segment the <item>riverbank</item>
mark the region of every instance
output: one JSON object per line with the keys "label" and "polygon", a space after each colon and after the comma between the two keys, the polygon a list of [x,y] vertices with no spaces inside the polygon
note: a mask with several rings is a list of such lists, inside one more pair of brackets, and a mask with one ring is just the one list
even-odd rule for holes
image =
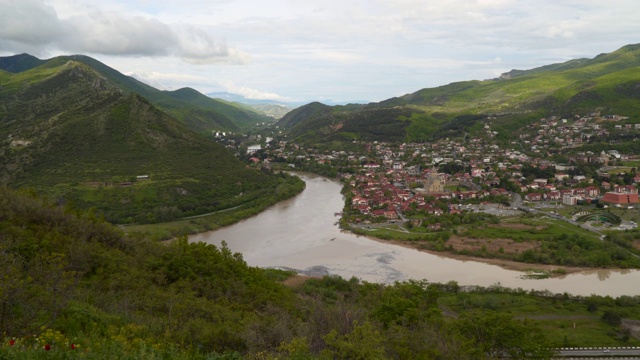
{"label": "riverbank", "polygon": [[157,241],[169,241],[181,236],[199,234],[211,231],[216,231],[257,215],[265,211],[271,207],[281,202],[293,198],[305,190],[306,183],[296,176],[289,176],[273,190],[273,194],[266,195],[258,199],[242,205],[210,213],[193,216],[174,221],[154,224],[145,224],[121,226],[128,234],[136,236],[145,237]]}
{"label": "riverbank", "polygon": [[640,262],[635,255],[612,241],[606,241],[579,227],[569,225],[554,219],[526,217],[513,217],[496,223],[465,227],[460,226],[452,231],[418,232],[407,230],[403,225],[394,223],[385,225],[375,224],[349,227],[350,231],[377,241],[395,240],[395,244],[453,259],[476,261],[500,266],[506,269],[531,272],[535,272],[535,276],[561,276],[566,274],[586,271],[636,269],[640,268]]}
{"label": "riverbank", "polygon": [[[306,189],[297,196],[277,204],[257,215],[231,226],[188,237],[190,242],[202,242],[218,246],[224,242],[232,252],[241,254],[248,265],[256,267],[286,269],[293,270],[301,274],[334,275],[347,279],[354,277],[368,282],[391,284],[412,279],[440,283],[455,281],[461,285],[493,286],[497,284],[503,287],[587,296],[594,294],[605,296],[638,295],[638,289],[627,285],[640,281],[640,271],[628,269],[618,271],[614,269],[563,268],[559,266],[548,266],[445,254],[411,247],[409,242],[404,243],[370,238],[367,233],[360,235],[339,229],[335,214],[343,210],[344,204],[340,183],[334,180],[314,175],[298,174],[306,183]],[[501,228],[502,237],[511,237]]]}
{"label": "riverbank", "polygon": [[[412,244],[405,241],[397,240],[385,240],[370,236],[357,234],[374,241],[387,244],[391,244],[418,251],[434,255],[439,257],[453,259],[461,261],[469,261],[478,262],[491,265],[495,265],[507,270],[511,270],[523,272],[540,273],[544,273],[552,277],[561,278],[569,274],[582,272],[592,270],[604,270],[598,268],[576,267],[571,267],[555,265],[541,264],[525,263],[514,261],[501,259],[477,257],[446,252],[441,252],[424,249],[417,245]],[[619,269],[605,269],[608,270],[621,270]]]}

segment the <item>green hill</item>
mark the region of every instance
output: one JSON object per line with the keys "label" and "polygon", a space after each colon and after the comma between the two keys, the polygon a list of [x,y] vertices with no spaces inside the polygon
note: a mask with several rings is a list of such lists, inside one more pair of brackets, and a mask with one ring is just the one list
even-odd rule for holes
{"label": "green hill", "polygon": [[[358,107],[329,107],[317,112],[318,104],[310,104],[300,108],[284,117],[279,123],[288,127],[293,136],[314,141],[360,138],[364,139],[389,140],[400,137],[404,140],[428,140],[462,130],[470,131],[478,120],[492,117],[496,129],[511,132],[518,131],[531,121],[549,115],[581,114],[598,111],[636,116],[640,115],[640,54],[640,45],[629,45],[609,54],[602,54],[592,59],[579,59],[529,70],[513,70],[496,79],[480,81],[464,81],[433,88],[424,89],[399,97]],[[379,127],[380,119],[385,119],[383,129],[393,129],[389,134],[384,131],[370,132],[368,126]]]}
{"label": "green hill", "polygon": [[[220,248],[202,243],[189,243],[183,238],[166,245],[132,238],[87,214],[76,215],[0,187],[0,301],[0,358],[5,359],[254,359],[487,359],[499,354],[513,358],[549,359],[553,353],[545,349],[551,345],[536,322],[513,319],[513,315],[494,312],[469,312],[457,318],[445,318],[437,305],[446,287],[421,281],[411,281],[388,286],[338,278],[310,279],[295,289],[280,283],[293,274],[279,270],[254,268],[247,265],[240,254],[234,254],[225,245]],[[471,309],[478,305],[469,301]]]}
{"label": "green hill", "polygon": [[69,60],[65,62],[50,62],[23,72],[0,74],[0,182],[12,187],[29,188],[48,195],[60,202],[84,209],[94,208],[112,222],[124,223],[157,222],[249,204],[258,199],[274,199],[288,192],[276,189],[288,180],[247,168],[223,147],[192,131],[137,93],[122,91],[121,86],[83,62]]}
{"label": "green hill", "polygon": [[639,320],[640,300],[637,296],[601,296],[575,297],[567,293],[555,295],[545,291],[506,288],[497,284],[487,287],[459,285],[454,281],[443,284],[412,280],[386,285],[336,277],[312,278],[293,277],[292,272],[249,267],[240,254],[231,252],[225,245],[218,247],[201,243],[188,243],[185,237],[164,245],[128,235],[86,213],[71,213],[58,206],[0,187],[0,359],[168,359],[191,360],[233,359],[431,359],[479,360],[500,359],[549,359],[554,357],[553,347],[633,347],[640,343],[624,324]]}
{"label": "green hill", "polygon": [[318,102],[313,102],[300,108],[295,109],[287,113],[277,124],[284,127],[292,127],[305,120],[309,118],[314,117],[320,116],[330,111],[331,107]]}
{"label": "green hill", "polygon": [[81,55],[61,56],[46,60],[40,60],[30,55],[23,54],[10,57],[0,58],[0,68],[9,72],[18,73],[37,68],[56,68],[70,61],[74,61],[86,64],[105,78],[109,80],[121,90],[127,93],[135,93],[149,100],[155,105],[183,122],[187,127],[198,132],[209,132],[213,130],[237,131],[261,121],[266,121],[268,117],[242,107],[210,98],[190,88],[186,88],[173,91],[161,91],[123,74],[90,57]]}
{"label": "green hill", "polygon": [[25,71],[41,65],[46,62],[28,54],[20,54],[16,55],[7,57],[0,57],[0,69],[10,72],[15,73]]}

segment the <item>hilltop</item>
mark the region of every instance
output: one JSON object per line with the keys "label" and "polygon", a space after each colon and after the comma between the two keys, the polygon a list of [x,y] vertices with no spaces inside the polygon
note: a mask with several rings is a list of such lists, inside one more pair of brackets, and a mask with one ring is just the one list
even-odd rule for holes
{"label": "hilltop", "polygon": [[[18,73],[0,72],[0,182],[11,187],[31,189],[48,195],[60,203],[83,209],[93,208],[111,222],[124,223],[143,223],[164,221],[249,204],[259,199],[273,201],[281,196],[291,196],[289,192],[282,190],[276,194],[275,188],[289,180],[246,167],[223,147],[188,128],[186,123],[178,120],[138,93],[124,89],[121,83],[83,61],[64,58],[57,58]],[[186,90],[170,93],[173,98],[199,103],[198,93]],[[184,113],[201,111],[196,107],[184,107]],[[140,83],[140,87],[152,89]]]}
{"label": "hilltop", "polygon": [[198,132],[209,132],[213,130],[232,131],[238,131],[259,122],[269,120],[267,116],[259,114],[254,110],[231,103],[213,99],[190,88],[183,88],[173,91],[162,91],[123,74],[116,70],[90,57],[82,55],[61,56],[46,60],[41,60],[28,54],[22,54],[8,57],[0,57],[0,69],[17,74],[37,68],[55,68],[70,61],[82,63],[88,66],[123,92],[137,94],[147,99],[159,108],[170,114],[182,122],[189,128]]}
{"label": "hilltop", "polygon": [[424,141],[473,131],[480,127],[479,121],[491,120],[493,127],[504,136],[519,132],[532,121],[548,115],[580,114],[601,111],[608,113],[624,113],[633,116],[640,114],[640,53],[640,44],[626,46],[609,54],[601,54],[592,59],[578,59],[529,70],[513,70],[495,79],[480,81],[473,80],[453,83],[439,87],[423,89],[403,96],[365,105],[325,106],[320,112],[318,103],[309,104],[290,112],[277,124],[288,128],[291,135],[303,141],[316,142],[359,139],[372,140]]}

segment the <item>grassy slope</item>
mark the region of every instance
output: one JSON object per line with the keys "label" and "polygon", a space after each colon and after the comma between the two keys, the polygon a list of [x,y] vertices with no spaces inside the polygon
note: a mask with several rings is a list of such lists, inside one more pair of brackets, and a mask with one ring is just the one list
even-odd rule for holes
{"label": "grassy slope", "polygon": [[[591,60],[581,59],[525,71],[515,71],[516,75],[506,79],[458,82],[434,88],[420,90],[414,93],[365,106],[370,111],[368,121],[375,121],[380,110],[403,108],[413,113],[408,116],[399,110],[395,125],[402,125],[402,120],[410,120],[410,126],[406,127],[406,140],[428,139],[444,130],[472,126],[474,122],[458,125],[458,119],[469,115],[498,116],[494,123],[505,130],[514,131],[533,119],[552,114],[583,113],[598,110],[636,116],[640,111],[638,84],[640,80],[640,45],[629,45],[609,54],[600,55]],[[322,133],[327,124],[327,111],[319,115],[313,111],[307,111],[303,108],[297,109],[295,126],[291,133],[298,136],[311,132]],[[352,110],[333,106],[331,113],[332,121],[348,121],[363,110],[359,108]],[[364,133],[366,126],[356,128],[355,133]]]}

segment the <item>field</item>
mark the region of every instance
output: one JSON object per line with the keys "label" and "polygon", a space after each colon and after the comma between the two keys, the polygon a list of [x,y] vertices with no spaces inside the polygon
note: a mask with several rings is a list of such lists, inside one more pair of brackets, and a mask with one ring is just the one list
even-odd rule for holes
{"label": "field", "polygon": [[[499,288],[492,292],[462,292],[455,294],[447,294],[439,299],[439,304],[444,313],[450,316],[456,316],[467,311],[478,309],[491,310],[511,314],[514,318],[535,320],[551,338],[559,342],[558,346],[567,347],[578,347],[587,344],[599,344],[599,346],[640,346],[640,339],[631,336],[633,325],[639,318],[639,313],[635,306],[627,307],[618,306],[614,301],[601,298],[590,298],[579,300],[571,300],[567,297],[547,297],[533,296],[523,293],[517,295],[507,292],[500,292]],[[620,317],[620,322],[612,323],[604,321],[610,312],[616,312]]]}
{"label": "field", "polygon": [[550,264],[571,272],[571,267],[597,267],[640,268],[640,260],[631,253],[633,247],[637,245],[632,238],[612,241],[603,241],[599,234],[560,220],[544,215],[529,215],[503,219],[496,223],[479,222],[459,225],[437,231],[430,231],[422,227],[412,227],[408,229],[398,223],[385,226],[369,226],[352,230],[357,233],[385,240],[393,240],[418,249],[480,258],[505,260],[529,264],[535,264],[547,269]]}

